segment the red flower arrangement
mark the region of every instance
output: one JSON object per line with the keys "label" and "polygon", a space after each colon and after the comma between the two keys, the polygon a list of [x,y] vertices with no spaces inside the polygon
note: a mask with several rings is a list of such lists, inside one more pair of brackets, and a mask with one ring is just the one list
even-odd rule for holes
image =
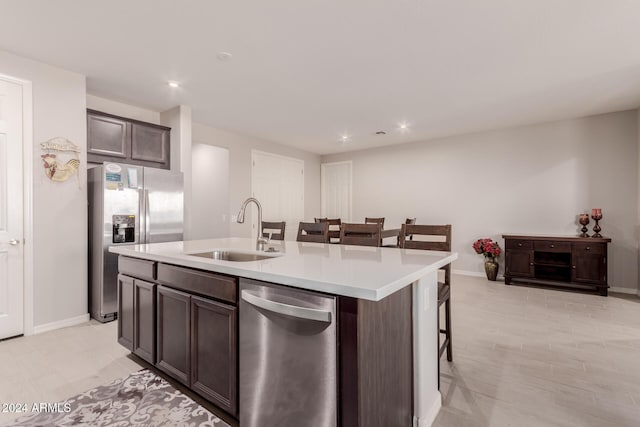
{"label": "red flower arrangement", "polygon": [[476,253],[484,255],[487,258],[496,258],[500,255],[502,251],[498,243],[491,239],[485,238],[487,239],[479,239],[474,242],[472,246]]}

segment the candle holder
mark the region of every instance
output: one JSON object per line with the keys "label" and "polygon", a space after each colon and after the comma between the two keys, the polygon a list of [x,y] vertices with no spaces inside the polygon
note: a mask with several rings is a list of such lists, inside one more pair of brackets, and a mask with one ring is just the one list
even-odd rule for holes
{"label": "candle holder", "polygon": [[583,233],[579,236],[584,238],[589,236],[587,233],[588,229],[587,226],[589,223],[589,215],[586,213],[579,215],[579,222],[582,226],[581,230],[582,232]]}
{"label": "candle holder", "polygon": [[601,210],[602,209],[593,209],[592,212],[591,218],[594,219],[595,223],[593,230],[596,233],[591,236],[592,237],[596,238],[600,238],[603,236],[600,234],[601,228],[598,223],[603,217]]}

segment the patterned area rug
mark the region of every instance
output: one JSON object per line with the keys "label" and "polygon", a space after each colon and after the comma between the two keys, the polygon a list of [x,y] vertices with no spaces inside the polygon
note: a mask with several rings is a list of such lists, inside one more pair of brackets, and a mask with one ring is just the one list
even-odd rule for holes
{"label": "patterned area rug", "polygon": [[98,387],[74,397],[62,403],[45,405],[32,411],[37,413],[16,419],[5,426],[96,426],[128,427],[133,426],[178,426],[229,427],[229,425],[176,389],[163,379],[147,369],[143,369],[123,379],[119,379],[108,385]]}

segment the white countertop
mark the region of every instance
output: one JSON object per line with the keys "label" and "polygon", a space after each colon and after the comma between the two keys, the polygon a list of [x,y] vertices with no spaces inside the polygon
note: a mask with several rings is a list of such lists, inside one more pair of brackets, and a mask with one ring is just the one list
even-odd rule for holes
{"label": "white countertop", "polygon": [[232,275],[310,290],[374,301],[378,301],[458,258],[457,253],[389,248],[368,247],[333,244],[306,243],[289,241],[273,241],[266,247],[273,247],[280,251],[275,257],[259,261],[237,262],[217,260],[189,255],[195,253],[217,250],[229,250],[255,254],[255,240],[247,238],[224,238],[203,240],[135,245],[112,246],[109,251],[117,254]]}

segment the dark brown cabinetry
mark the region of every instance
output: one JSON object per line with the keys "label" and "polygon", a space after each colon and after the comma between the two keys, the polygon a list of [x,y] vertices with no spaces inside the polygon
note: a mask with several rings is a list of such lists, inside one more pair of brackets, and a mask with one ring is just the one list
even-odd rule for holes
{"label": "dark brown cabinetry", "polygon": [[156,299],[155,289],[157,285],[120,274],[118,278],[118,342],[151,364],[155,363],[155,344],[156,338],[155,321]]}
{"label": "dark brown cabinetry", "polygon": [[[158,281],[163,284],[158,288],[158,367],[187,385],[205,398],[233,415],[237,415],[237,306],[237,294],[238,278],[161,263],[158,266]],[[166,360],[161,360],[161,353],[167,354]],[[171,352],[172,360],[168,357]]]}
{"label": "dark brown cabinetry", "polygon": [[503,235],[505,242],[505,282],[508,286],[513,281],[518,281],[546,285],[552,285],[578,289],[595,291],[604,296],[608,294],[607,271],[607,245],[612,239],[603,238],[556,237]]}
{"label": "dark brown cabinetry", "polygon": [[118,323],[118,342],[126,348],[133,352],[134,332],[134,322],[133,318],[134,308],[134,279],[125,275],[119,274],[118,277],[118,309],[117,313]]}
{"label": "dark brown cabinetry", "polygon": [[229,413],[235,414],[237,406],[237,383],[236,379],[237,365],[236,339],[237,335],[237,308],[203,298],[192,296],[191,301],[191,387],[197,392]]}
{"label": "dark brown cabinetry", "polygon": [[189,386],[190,374],[190,294],[159,285],[157,292],[158,296],[157,315],[157,361],[156,366],[185,385]]}
{"label": "dark brown cabinetry", "polygon": [[237,277],[229,276],[121,256],[119,260],[119,270],[122,274],[118,275],[118,340],[123,346],[231,414],[236,416],[238,407],[237,315]]}
{"label": "dark brown cabinetry", "polygon": [[92,110],[87,110],[87,156],[88,162],[99,163],[106,161],[118,162],[137,165],[168,169],[170,165],[170,128],[149,123],[141,122]]}
{"label": "dark brown cabinetry", "polygon": [[134,313],[133,317],[134,323],[134,341],[133,352],[151,364],[155,363],[156,325],[155,317],[156,307],[156,284],[134,279]]}

